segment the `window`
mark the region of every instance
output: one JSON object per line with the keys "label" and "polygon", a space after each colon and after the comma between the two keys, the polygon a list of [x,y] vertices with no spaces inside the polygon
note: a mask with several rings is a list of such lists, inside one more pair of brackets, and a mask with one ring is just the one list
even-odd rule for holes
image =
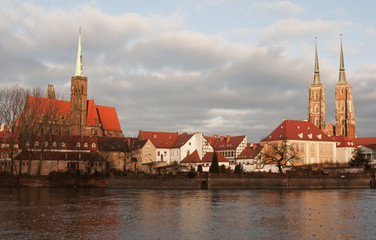
{"label": "window", "polygon": [[345,135],[345,128],[343,126],[341,129],[342,135]]}
{"label": "window", "polygon": [[323,163],[323,157],[320,157],[320,163]]}
{"label": "window", "polygon": [[62,141],[61,146],[64,147],[66,146],[64,141],[63,143]]}
{"label": "window", "polygon": [[191,146],[191,142],[189,142],[189,146]]}
{"label": "window", "polygon": [[340,94],[343,95],[344,91],[342,87],[340,90]]}
{"label": "window", "polygon": [[55,142],[53,142],[53,146],[56,147],[57,145],[57,143]]}
{"label": "window", "polygon": [[304,164],[305,158],[304,154],[301,158],[302,160],[302,164]]}
{"label": "window", "polygon": [[92,148],[95,148],[96,146],[96,144],[94,143],[92,143]]}
{"label": "window", "polygon": [[325,144],[325,152],[326,152],[330,151],[328,149],[328,144]]}
{"label": "window", "polygon": [[315,99],[318,100],[318,93],[316,91],[315,95]]}
{"label": "window", "polygon": [[301,151],[304,152],[305,150],[305,145],[303,144],[301,144]]}
{"label": "window", "polygon": [[312,142],[311,147],[311,152],[314,152],[314,144]]}
{"label": "window", "polygon": [[44,143],[44,147],[48,147],[48,142],[46,140]]}
{"label": "window", "polygon": [[39,145],[39,142],[37,140],[34,145],[36,147],[40,146]]}
{"label": "window", "polygon": [[333,144],[330,144],[330,152],[333,153]]}
{"label": "window", "polygon": [[325,162],[328,162],[328,157],[325,157]]}
{"label": "window", "polygon": [[80,147],[80,142],[77,142],[76,145],[76,147]]}
{"label": "window", "polygon": [[167,152],[165,150],[164,152],[164,156],[167,156]]}
{"label": "window", "polygon": [[299,144],[296,144],[296,151],[299,152]]}
{"label": "window", "polygon": [[160,156],[160,151],[158,151],[157,154],[157,156]]}
{"label": "window", "polygon": [[191,155],[190,154],[190,150],[187,150],[187,156]]}
{"label": "window", "polygon": [[323,144],[320,144],[320,152],[323,152]]}
{"label": "window", "polygon": [[84,147],[87,148],[88,147],[88,143],[84,143]]}
{"label": "window", "polygon": [[26,146],[30,146],[30,142],[28,140],[26,143]]}

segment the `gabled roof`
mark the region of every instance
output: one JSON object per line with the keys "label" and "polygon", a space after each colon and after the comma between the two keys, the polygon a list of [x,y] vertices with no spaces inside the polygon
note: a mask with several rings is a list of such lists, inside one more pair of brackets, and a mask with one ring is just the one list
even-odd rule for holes
{"label": "gabled roof", "polygon": [[94,100],[88,100],[87,109],[87,125],[91,126],[95,126],[95,125],[96,120],[99,124],[99,118],[96,107]]}
{"label": "gabled roof", "polygon": [[45,112],[57,111],[55,114],[59,115],[60,113],[64,118],[65,119],[67,117],[70,112],[70,101],[59,100],[47,98],[43,98],[31,96],[29,96],[28,99],[28,104],[32,111]]}
{"label": "gabled roof", "polygon": [[181,162],[182,163],[201,163],[200,158],[196,149],[193,153],[185,157]]}
{"label": "gabled roof", "polygon": [[351,140],[345,136],[341,135],[342,136],[334,136],[333,138],[336,142],[336,147],[356,147],[352,140]]}
{"label": "gabled roof", "polygon": [[172,147],[175,148],[179,148],[183,146],[185,144],[191,139],[194,134],[190,134],[184,133],[180,135],[179,135],[174,143]]}
{"label": "gabled roof", "polygon": [[[204,157],[203,156],[202,162],[212,162],[213,158],[213,156],[214,152],[207,152]],[[229,162],[225,157],[218,152],[216,152],[218,160],[218,162]]]}
{"label": "gabled roof", "polygon": [[335,141],[328,136],[321,130],[312,123],[308,121],[288,120],[284,120],[272,133],[262,140],[262,142],[270,141],[285,140],[295,140],[316,141]]}
{"label": "gabled roof", "polygon": [[259,144],[254,144],[257,146],[251,147],[252,146],[247,146],[239,155],[237,158],[238,159],[254,159],[262,150],[263,148],[264,147]]}
{"label": "gabled roof", "polygon": [[356,138],[352,139],[352,140],[356,146],[363,145],[363,146],[376,144],[376,137],[367,137],[365,138]]}
{"label": "gabled roof", "polygon": [[103,137],[98,137],[98,145],[99,151],[119,152],[123,152],[128,150],[129,139],[128,138],[118,137],[111,137],[101,136]]}
{"label": "gabled roof", "polygon": [[130,150],[132,151],[136,150],[141,149],[144,147],[148,140],[148,139],[144,140],[141,140],[134,142]]}
{"label": "gabled roof", "polygon": [[367,145],[363,146],[368,148],[376,151],[376,144],[372,144],[371,145]]}
{"label": "gabled roof", "polygon": [[113,107],[103,106],[96,105],[97,110],[99,118],[101,122],[102,126],[105,130],[116,131],[121,131],[121,129],[118,118],[116,110],[117,109]]}
{"label": "gabled roof", "polygon": [[215,150],[235,149],[236,149],[246,136],[244,135],[240,136],[231,136],[221,137],[215,136],[211,137],[205,136],[205,137]]}
{"label": "gabled roof", "polygon": [[139,134],[142,140],[149,139],[153,144],[156,148],[172,148],[175,142],[178,137],[178,132],[160,132],[144,131],[140,130]]}

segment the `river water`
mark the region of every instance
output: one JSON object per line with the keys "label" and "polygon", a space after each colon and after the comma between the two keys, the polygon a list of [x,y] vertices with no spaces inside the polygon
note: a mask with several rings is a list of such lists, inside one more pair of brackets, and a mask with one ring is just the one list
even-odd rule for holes
{"label": "river water", "polygon": [[42,188],[2,188],[0,192],[0,239],[376,239],[376,189],[350,190],[186,190],[138,190],[116,189],[64,189]]}

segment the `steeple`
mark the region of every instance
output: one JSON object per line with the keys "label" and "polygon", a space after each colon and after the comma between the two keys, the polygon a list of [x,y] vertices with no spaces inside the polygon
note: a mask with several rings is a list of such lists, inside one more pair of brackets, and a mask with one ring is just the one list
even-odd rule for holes
{"label": "steeple", "polygon": [[340,62],[339,75],[339,79],[338,83],[343,84],[347,83],[346,82],[346,78],[344,64],[343,50],[342,43],[342,34],[340,34],[341,38],[340,55]]}
{"label": "steeple", "polygon": [[79,76],[83,77],[84,76],[83,73],[82,55],[81,44],[81,26],[79,29],[79,36],[78,49],[77,56],[76,69],[75,76]]}
{"label": "steeple", "polygon": [[319,67],[318,59],[317,48],[317,37],[315,37],[315,61],[314,78],[314,84],[321,84],[320,80]]}

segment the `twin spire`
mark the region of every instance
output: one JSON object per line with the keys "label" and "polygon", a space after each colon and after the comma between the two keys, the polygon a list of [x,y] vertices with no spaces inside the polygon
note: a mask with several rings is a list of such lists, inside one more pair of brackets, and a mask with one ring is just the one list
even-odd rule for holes
{"label": "twin spire", "polygon": [[[343,50],[342,43],[342,34],[339,35],[341,35],[340,54],[340,62],[339,75],[339,79],[338,83],[346,83],[346,78],[344,64]],[[312,84],[321,84],[320,80],[319,67],[317,49],[317,37],[315,37],[315,60],[314,79],[314,83]]]}
{"label": "twin spire", "polygon": [[76,69],[75,76],[78,76],[82,77],[84,76],[83,73],[82,55],[81,44],[81,26],[79,29],[79,33],[78,50],[77,54]]}

